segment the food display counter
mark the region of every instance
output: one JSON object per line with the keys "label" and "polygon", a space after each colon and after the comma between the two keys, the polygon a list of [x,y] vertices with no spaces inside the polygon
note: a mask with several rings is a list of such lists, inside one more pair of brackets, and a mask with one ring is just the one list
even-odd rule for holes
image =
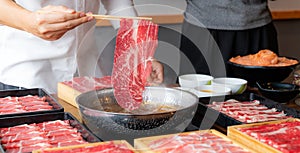
{"label": "food display counter", "polygon": [[[80,121],[81,121],[81,119],[78,108],[77,108],[69,103],[57,97],[57,95],[52,95],[57,98],[58,102],[64,107],[64,111],[67,112],[71,113],[74,117]],[[291,101],[291,102],[284,104],[283,105],[300,111],[300,106],[295,103],[295,101]],[[223,133],[226,133],[227,131],[227,129],[222,126],[221,126],[218,124],[214,124],[212,128],[213,128]],[[253,89],[247,89],[249,90],[246,92],[250,92],[259,94],[259,91],[256,89],[251,88]],[[202,117],[198,118],[200,120],[203,118],[200,118]]]}
{"label": "food display counter", "polygon": [[[231,127],[246,127],[253,124],[241,124],[223,125],[218,123],[218,121],[215,121],[210,129],[200,129],[198,125],[194,124],[192,120],[192,123],[186,129],[180,133],[176,133],[179,135],[162,134],[154,136],[144,137],[140,138],[141,142],[137,143],[140,148],[136,147],[136,139],[131,143],[128,141],[131,145],[135,147],[134,151],[143,152],[143,151],[147,152],[151,149],[151,145],[149,145],[159,141],[163,142],[168,139],[171,140],[176,139],[188,139],[192,138],[196,135],[200,134],[194,131],[201,132],[199,133],[206,132],[200,135],[202,136],[206,138],[210,138],[211,136],[206,134],[212,133],[216,134],[222,138],[219,143],[215,143],[215,145],[224,145],[224,141],[232,143],[236,143],[240,146],[245,146],[245,150],[256,152],[261,152],[259,151],[255,151],[245,144],[246,143],[242,144],[241,139],[235,137],[231,131],[231,136],[228,135]],[[78,108],[67,102],[57,97],[58,95],[54,94],[50,96],[55,100],[64,108],[64,112],[50,113],[40,114],[30,117],[22,116],[15,118],[11,118],[9,122],[7,122],[7,118],[2,118],[0,121],[2,127],[9,127],[18,123],[38,123],[43,122],[50,121],[54,121],[58,119],[69,120],[72,126],[80,129],[81,133],[85,133],[84,136],[94,139],[87,142],[92,142],[92,143],[101,141],[102,139],[97,140],[93,133],[88,132],[90,131],[82,132],[86,130],[86,127],[81,126],[82,120]],[[281,110],[288,114],[290,113],[294,117],[299,118],[300,112],[300,106],[296,105],[295,99],[291,101],[283,104],[278,103],[274,105],[280,112],[280,107],[285,108],[291,108],[298,114],[294,115],[290,110]],[[226,98],[243,96],[249,94],[254,94],[259,96],[255,97],[254,95],[254,99],[259,99],[260,94],[258,89],[249,87],[245,92],[245,93],[237,95],[228,95],[228,97]],[[89,146],[89,144],[82,144],[78,145],[73,145],[69,147],[62,147],[68,149],[73,149],[85,147]],[[201,122],[203,114],[196,113],[195,119],[200,120],[199,122]],[[250,141],[257,143],[263,147],[267,146],[253,139]],[[270,105],[271,101],[262,101],[261,104]],[[200,104],[204,102],[200,96],[198,107],[199,108]],[[187,143],[191,146],[196,142],[194,141],[192,142],[188,141]],[[163,147],[172,148],[172,145],[162,145]],[[5,152],[0,145],[0,152]],[[104,143],[96,143],[92,145],[100,144],[98,145],[104,145]],[[252,125],[258,125],[266,122],[260,123],[255,123]],[[203,146],[199,147],[204,147],[207,145],[200,142]],[[145,151],[143,148],[147,148],[148,145],[149,149]],[[57,150],[59,148],[53,148],[53,150]],[[295,118],[290,118],[288,119],[292,120]],[[282,121],[278,120],[278,124]],[[244,137],[242,133],[240,137]],[[176,147],[176,143],[172,144]],[[213,99],[217,97],[211,97]],[[220,113],[219,116],[223,116]],[[271,148],[270,146],[265,148]],[[210,98],[208,97],[202,97],[205,98]],[[8,147],[4,145],[3,147]],[[111,142],[111,146],[113,146]]]}
{"label": "food display counter", "polygon": [[[233,92],[233,94],[223,95],[222,99],[215,100],[215,96],[205,97],[201,97],[186,91],[194,99],[181,99],[169,94],[162,93],[162,91],[152,93],[158,93],[156,97],[163,97],[160,95],[171,95],[171,98],[176,99],[174,103],[178,105],[178,101],[183,102],[186,106],[189,101],[193,101],[193,105],[189,109],[178,107],[176,109],[165,104],[159,105],[159,108],[168,108],[173,111],[157,113],[154,110],[151,115],[161,116],[161,121],[154,117],[150,117],[150,121],[154,121],[155,126],[151,126],[149,121],[145,122],[139,122],[147,119],[143,116],[134,116],[142,114],[135,114],[131,112],[130,115],[141,120],[129,120],[123,111],[116,111],[122,115],[115,117],[119,122],[114,122],[113,115],[109,114],[97,114],[96,111],[99,111],[98,107],[99,103],[93,99],[86,100],[90,95],[84,97],[82,101],[86,104],[89,101],[98,105],[88,105],[97,110],[89,110],[84,106],[80,108],[76,107],[75,96],[82,95],[88,91],[95,90],[100,91],[99,88],[93,88],[89,90],[74,92],[73,88],[68,87],[64,84],[59,84],[58,89],[58,93],[49,95],[43,92],[28,93],[13,95],[10,92],[7,96],[14,96],[16,102],[20,102],[21,97],[28,95],[32,98],[31,95],[37,95],[37,98],[46,98],[41,102],[47,104],[47,110],[40,110],[36,113],[24,114],[14,117],[0,116],[0,153],[10,150],[21,149],[25,148],[23,144],[25,141],[30,142],[33,147],[29,152],[40,153],[46,148],[53,148],[49,151],[60,150],[56,147],[67,147],[59,149],[79,149],[96,145],[102,145],[110,140],[115,141],[114,143],[104,144],[113,147],[118,147],[120,143],[128,147],[126,151],[139,152],[150,152],[153,150],[158,149],[157,144],[159,144],[167,150],[173,147],[178,147],[177,142],[182,142],[184,147],[187,143],[191,148],[204,149],[210,149],[217,145],[220,150],[218,145],[227,143],[234,149],[238,148],[245,152],[256,150],[246,145],[255,142],[253,146],[259,145],[264,148],[270,148],[266,151],[277,149],[273,152],[279,152],[278,150],[284,147],[276,145],[271,146],[263,145],[263,141],[260,142],[254,138],[247,138],[246,134],[247,130],[241,128],[246,128],[253,129],[254,133],[258,124],[263,124],[268,121],[274,121],[267,124],[273,124],[281,123],[285,119],[291,119],[296,122],[299,122],[300,114],[300,105],[295,103],[295,99],[285,103],[278,103],[274,101],[265,100],[260,90],[250,85],[250,79],[246,79],[248,82],[248,89],[244,92],[246,85],[242,89],[242,94]],[[294,8],[292,10],[279,8],[275,5],[273,1],[270,1],[273,20],[300,19],[300,9]],[[181,24],[184,18],[182,14],[168,14],[164,15],[144,15],[152,17],[154,22],[160,24]],[[258,116],[263,113],[254,109],[254,107],[265,107],[264,111],[268,113],[272,113],[279,116],[278,118],[268,116],[271,120],[259,120],[262,118],[249,119],[249,117]],[[230,103],[229,100],[235,100],[236,103],[226,108],[230,109],[234,107],[231,112],[231,114],[227,114],[220,109],[223,105]],[[101,101],[98,96],[96,99],[104,103],[111,108],[107,103],[117,101],[106,95]],[[18,133],[13,133],[11,129],[17,129],[20,127],[30,129],[29,134],[33,131],[36,135],[28,135],[28,131],[22,131]],[[72,93],[70,98],[73,102],[73,104],[60,96],[60,91],[66,91],[62,94]],[[140,136],[141,131],[147,131],[157,129],[166,133],[146,133],[147,136]],[[70,142],[61,142],[53,138],[63,137],[61,139],[69,140],[66,135],[71,135],[75,139]],[[157,108],[157,102],[164,102],[160,99],[151,99],[149,95],[145,101],[146,103],[155,102]],[[97,22],[97,26],[110,26],[109,22],[105,20]],[[279,134],[284,135],[285,131],[271,131],[265,131],[266,133]],[[41,142],[36,142],[30,141],[36,137],[44,136]],[[94,131],[101,131],[109,136],[113,135],[115,137],[105,137]],[[295,127],[296,132],[300,132],[300,124],[295,125],[290,125]],[[168,121],[176,123],[170,125],[171,129],[165,126]],[[251,105],[252,109],[244,109],[246,105]],[[238,115],[245,117],[245,120],[239,120]],[[51,130],[45,130],[47,125],[50,125]],[[274,81],[270,79],[274,76],[266,77],[268,81]],[[94,120],[89,122],[86,116],[90,117]],[[219,140],[212,143],[205,140]],[[112,81],[110,79],[107,87],[110,87]],[[181,93],[176,93],[184,97],[189,97]],[[108,127],[106,132],[101,125]],[[208,101],[204,102],[202,98],[208,98]],[[115,129],[113,123],[119,124]],[[56,129],[60,130],[60,135],[55,135],[58,133]],[[171,131],[172,128],[176,129],[176,133]],[[144,111],[142,115],[150,115]],[[210,124],[202,127],[205,122]],[[29,101],[37,103],[36,99]],[[25,107],[32,109],[33,105]],[[236,114],[240,109],[242,114]],[[166,114],[171,117],[166,117],[161,114]],[[186,119],[183,114],[189,114]],[[164,97],[165,101],[170,101],[169,99]],[[92,129],[89,125],[97,127]],[[279,69],[274,69],[277,74]],[[129,129],[127,134],[124,129]],[[183,90],[175,90],[182,92],[186,92]],[[256,100],[259,103],[251,103]],[[239,108],[235,108],[239,102]],[[132,133],[138,133],[137,137]],[[165,143],[166,140],[170,140],[169,143]],[[19,138],[16,142],[14,137]],[[118,130],[114,133],[112,129]],[[187,113],[182,111],[187,109]],[[65,132],[75,132],[70,134]],[[225,145],[224,149],[229,149]],[[242,99],[237,98],[241,95]],[[103,109],[102,104],[99,108]],[[213,115],[208,113],[210,110]],[[78,105],[81,105],[79,99]],[[125,123],[125,126],[119,123]],[[135,128],[141,125],[141,128]],[[258,150],[253,152],[262,152]],[[41,145],[33,146],[40,143]],[[82,145],[73,147],[78,144]],[[63,90],[69,88],[71,90]],[[7,98],[11,101],[11,97]],[[80,112],[84,112],[82,116]],[[147,125],[147,129],[143,128]],[[123,134],[123,138],[119,136]],[[47,142],[48,146],[44,146]],[[255,73],[250,73],[250,76]],[[233,146],[234,143],[238,146]],[[207,92],[214,92],[212,90]],[[248,94],[251,96],[244,96]],[[17,106],[23,108],[24,106]],[[233,114],[237,116],[230,116]],[[60,144],[67,144],[64,146]],[[113,122],[107,122],[108,120]],[[62,128],[64,125],[66,128]],[[104,143],[99,141],[105,141]],[[300,150],[300,147],[296,149]]]}
{"label": "food display counter", "polygon": [[[233,125],[229,125],[225,127],[222,125],[218,124],[217,120],[210,129],[212,130],[216,130],[214,131],[221,132],[225,136],[227,135],[226,139],[231,138],[229,139],[233,140],[236,142],[243,143],[237,138],[230,136],[229,138],[228,134],[228,130],[232,127],[238,126],[238,127],[243,125],[244,126],[249,125],[247,124]],[[64,111],[70,113],[74,116],[81,122],[81,118],[79,114],[78,108],[63,100],[56,97],[58,96],[54,95],[53,96],[57,98],[58,102],[64,107]],[[286,103],[281,104],[277,103],[280,105],[285,108],[291,108],[296,110],[297,112],[300,111],[300,106],[295,103],[295,99],[291,101]],[[191,132],[200,130],[201,131],[206,130],[204,129],[197,128],[200,126],[198,125],[192,125],[191,123],[191,126],[187,127],[186,131],[183,131],[182,134],[184,134],[187,132]],[[244,94],[253,94],[256,95],[261,96],[260,91],[256,88],[248,87]],[[154,137],[150,137],[140,138],[147,140],[147,142],[155,141],[158,138],[166,139],[167,137],[172,135],[161,135],[159,136]],[[201,121],[199,122],[202,122],[203,116],[198,114],[200,116],[198,116],[193,119],[197,119]],[[259,151],[253,151],[253,148],[248,147],[248,150],[255,152],[261,152]],[[258,143],[262,146],[266,146],[265,144],[261,144],[257,141],[256,143]],[[242,94],[240,95],[229,95],[232,96],[239,96],[244,95]],[[254,125],[258,124],[262,124],[260,123],[255,123]],[[245,144],[240,145],[245,147]],[[146,145],[147,143],[146,144],[142,144],[142,146]],[[284,111],[288,113],[290,112],[288,111]],[[272,147],[266,147],[270,149]],[[277,122],[275,121],[270,121],[273,122]],[[252,125],[252,124],[248,124],[250,125]],[[209,129],[205,129],[208,130],[210,130]],[[199,110],[199,105],[198,108]],[[289,118],[292,119],[294,118]],[[135,147],[135,142],[134,145]],[[274,151],[277,152],[279,151]]]}

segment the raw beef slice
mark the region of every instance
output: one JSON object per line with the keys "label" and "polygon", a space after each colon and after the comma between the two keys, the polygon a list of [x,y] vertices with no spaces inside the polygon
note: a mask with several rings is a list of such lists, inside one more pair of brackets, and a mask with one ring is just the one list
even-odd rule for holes
{"label": "raw beef slice", "polygon": [[93,90],[97,90],[105,88],[110,88],[111,86],[111,76],[105,76],[100,78],[92,77],[84,76],[86,77],[74,77],[71,81],[67,81],[61,82],[64,84],[72,88],[73,88],[78,91],[83,92],[87,92]]}
{"label": "raw beef slice", "polygon": [[158,42],[157,38],[158,30],[158,25],[154,24],[150,21],[142,20],[137,21],[126,19],[122,19],[120,22],[120,28],[116,40],[116,45],[114,57],[114,62],[112,76],[112,85],[114,89],[114,94],[117,101],[120,106],[126,109],[131,110],[137,109],[143,101],[142,94],[145,88],[147,78],[150,74],[152,70],[152,64],[151,59],[153,58]]}

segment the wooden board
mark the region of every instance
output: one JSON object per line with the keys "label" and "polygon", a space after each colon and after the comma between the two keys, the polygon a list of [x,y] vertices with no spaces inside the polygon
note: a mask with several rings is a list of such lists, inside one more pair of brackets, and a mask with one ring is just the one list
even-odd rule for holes
{"label": "wooden board", "polygon": [[78,106],[76,102],[76,97],[82,93],[78,91],[73,88],[70,87],[60,82],[59,82],[57,86],[57,94],[58,98],[59,98],[72,105],[78,108]]}
{"label": "wooden board", "polygon": [[276,124],[284,122],[293,122],[297,121],[299,122],[300,120],[295,118],[291,118],[287,119],[274,121],[264,122],[259,123],[247,124],[241,125],[229,126],[227,132],[227,136],[233,140],[234,140],[247,147],[248,148],[257,152],[268,153],[280,153],[282,152],[266,144],[261,142],[254,138],[246,134],[245,134],[238,130],[240,128],[247,128],[257,126],[259,125]]}
{"label": "wooden board", "polygon": [[[98,145],[110,143],[111,141],[105,141],[105,142],[90,143],[86,144],[77,145],[62,147],[53,148],[43,149],[46,151],[60,151],[67,150],[71,149],[80,148],[91,146],[96,146]],[[128,149],[133,151],[134,153],[138,153],[127,141],[123,140],[115,140],[113,141],[112,142],[116,144],[125,144],[128,148]],[[39,150],[36,150],[31,153],[40,153],[43,151]]]}
{"label": "wooden board", "polygon": [[[168,134],[168,135],[155,136],[151,137],[146,137],[142,138],[134,139],[134,148],[140,152],[141,153],[156,153],[150,147],[149,149],[149,144],[154,141],[160,139],[168,137],[171,137],[177,135],[177,134]],[[211,133],[224,139],[230,141],[234,144],[235,144],[248,151],[253,152],[255,152],[254,151],[239,143],[233,140],[232,140],[225,135],[215,130],[211,129],[212,130],[202,130],[189,132],[179,133],[177,133],[183,135],[187,134],[185,135],[192,133],[202,133],[206,132]]]}

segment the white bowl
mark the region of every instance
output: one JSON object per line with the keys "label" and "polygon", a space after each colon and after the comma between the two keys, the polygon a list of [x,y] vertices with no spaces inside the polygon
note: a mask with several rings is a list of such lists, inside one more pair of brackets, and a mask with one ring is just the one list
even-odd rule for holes
{"label": "white bowl", "polygon": [[240,94],[244,92],[246,90],[247,86],[247,81],[243,79],[237,78],[232,78],[225,77],[221,78],[216,78],[212,80],[212,85],[222,86],[230,88],[232,90],[232,94]]}
{"label": "white bowl", "polygon": [[200,97],[219,96],[224,95],[230,95],[231,93],[231,89],[227,87],[222,86],[208,85],[202,85],[194,88],[197,92],[197,96]]}
{"label": "white bowl", "polygon": [[179,76],[179,84],[181,87],[185,87],[192,88],[202,85],[207,85],[211,84],[211,80],[214,78],[212,76],[201,74],[187,74]]}

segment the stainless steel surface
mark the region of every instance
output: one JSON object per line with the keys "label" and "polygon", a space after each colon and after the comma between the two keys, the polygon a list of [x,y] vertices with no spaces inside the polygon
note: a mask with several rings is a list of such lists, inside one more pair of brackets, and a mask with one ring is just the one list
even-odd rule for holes
{"label": "stainless steel surface", "polygon": [[95,134],[102,140],[109,140],[124,139],[132,143],[134,138],[157,135],[181,132],[184,131],[191,121],[197,109],[198,103],[198,97],[195,95],[189,92],[177,89],[160,87],[146,87],[143,97],[147,104],[152,103],[166,105],[178,105],[182,107],[180,109],[162,113],[137,114],[114,112],[109,112],[102,110],[108,106],[114,106],[116,103],[113,93],[113,89],[106,89],[84,93],[78,96],[76,100],[78,104],[83,123]]}

